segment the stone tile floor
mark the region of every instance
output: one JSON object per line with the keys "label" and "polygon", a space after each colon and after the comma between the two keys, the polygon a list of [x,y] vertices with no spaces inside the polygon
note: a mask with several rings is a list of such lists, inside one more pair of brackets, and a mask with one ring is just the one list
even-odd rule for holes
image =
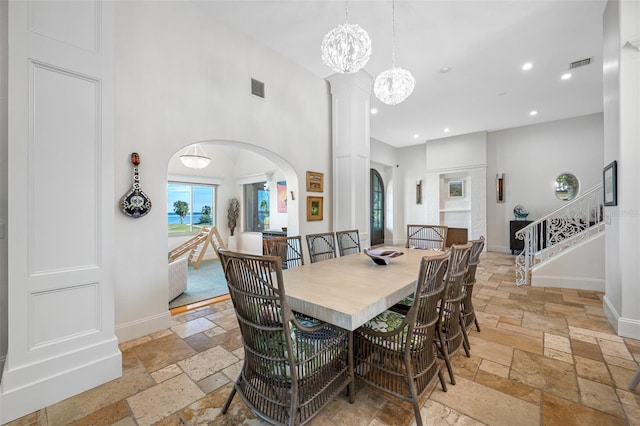
{"label": "stone tile floor", "polygon": [[[461,350],[453,359],[457,385],[449,385],[446,394],[435,384],[424,399],[422,411],[426,424],[433,425],[612,425],[640,424],[640,390],[631,391],[627,389],[640,360],[640,340],[617,337],[602,310],[602,294],[597,292],[548,288],[516,287],[514,283],[514,256],[487,252],[479,264],[474,300],[482,332],[471,331],[471,357],[467,358]],[[123,355],[123,377],[11,422],[10,426],[21,425],[262,425],[236,395],[228,415],[222,416],[220,410],[242,365],[243,351],[239,330],[230,300],[174,316],[171,328],[120,345]],[[312,426],[361,425],[415,425],[410,405],[367,387],[358,386],[355,404],[349,404],[345,396],[338,397],[311,422]]]}

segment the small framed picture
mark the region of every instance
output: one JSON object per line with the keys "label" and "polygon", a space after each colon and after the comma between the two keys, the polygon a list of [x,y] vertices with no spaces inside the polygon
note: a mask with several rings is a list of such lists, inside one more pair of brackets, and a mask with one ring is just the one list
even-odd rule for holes
{"label": "small framed picture", "polygon": [[451,198],[463,198],[464,196],[464,182],[462,181],[449,181],[448,184],[448,197]]}
{"label": "small framed picture", "polygon": [[323,192],[323,173],[308,171],[306,173],[306,186],[308,192]]}
{"label": "small framed picture", "polygon": [[309,196],[307,199],[307,221],[316,221],[323,220],[323,197]]}
{"label": "small framed picture", "polygon": [[609,164],[603,169],[603,182],[604,202],[604,206],[617,206],[617,161],[614,161]]}

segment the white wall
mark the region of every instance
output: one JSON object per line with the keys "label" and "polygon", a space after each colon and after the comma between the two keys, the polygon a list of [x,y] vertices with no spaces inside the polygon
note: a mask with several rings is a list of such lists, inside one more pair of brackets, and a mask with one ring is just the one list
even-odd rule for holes
{"label": "white wall", "polygon": [[[603,118],[602,113],[487,133],[487,245],[488,251],[509,252],[509,221],[514,220],[513,209],[518,204],[522,205],[530,212],[528,220],[536,220],[562,206],[564,202],[556,198],[553,189],[553,182],[559,174],[566,172],[573,173],[580,180],[580,193],[595,186],[602,181],[603,153]],[[497,203],[495,196],[495,179],[498,172],[505,174],[505,203]]]}
{"label": "white wall", "polygon": [[[399,235],[394,235],[394,243],[398,244],[406,242],[406,224],[419,224],[428,223],[427,219],[426,156],[426,148],[424,144],[398,148],[397,159],[398,185],[402,191],[403,199],[396,200],[399,206],[399,216],[404,224]],[[421,180],[423,183],[423,191],[422,204],[416,204],[416,183]]]}
{"label": "white wall", "polygon": [[[325,173],[325,214],[331,211],[330,101],[326,82],[253,41],[234,32],[200,12],[193,4],[178,2],[116,2],[116,192],[123,194],[130,185],[130,167],[126,160],[133,150],[142,156],[140,171],[143,188],[157,206],[166,205],[167,164],[172,155],[186,145],[200,141],[235,141],[269,151],[286,163],[295,165],[293,171],[302,183],[307,169]],[[117,333],[120,340],[128,340],[169,326],[165,269],[157,266],[165,264],[167,255],[166,208],[153,209],[142,219],[133,220],[123,215],[116,215],[116,315]],[[301,219],[299,233],[328,231],[328,222],[307,222]],[[251,77],[265,82],[266,99],[259,99],[249,94]],[[296,193],[298,199],[305,199],[306,192]],[[302,218],[304,210],[295,208],[296,213]]]}
{"label": "white wall", "polygon": [[605,244],[606,262],[606,278],[604,304],[605,311],[612,325],[622,337],[640,338],[640,289],[638,285],[640,249],[638,243],[640,236],[640,182],[640,148],[638,142],[640,138],[640,125],[638,118],[640,111],[640,53],[634,48],[626,45],[627,41],[640,39],[640,4],[636,2],[610,0],[607,5],[604,16],[604,140],[604,157],[601,167],[614,160],[618,161],[618,206],[605,207],[606,240]]}
{"label": "white wall", "polygon": [[[482,236],[487,237],[486,225],[487,221],[486,211],[487,199],[486,177],[487,135],[485,131],[475,133],[428,141],[426,148],[426,162],[427,220],[427,224],[440,224],[452,227],[468,228],[468,239],[476,239]],[[449,189],[448,184],[452,181],[462,181],[464,187],[462,199],[449,197]]]}
{"label": "white wall", "polygon": [[385,244],[389,245],[402,243],[404,241],[393,238],[398,235],[402,235],[404,226],[402,210],[398,205],[402,203],[404,188],[398,178],[398,174],[397,155],[398,151],[396,148],[375,139],[371,139],[370,167],[378,171],[383,180],[385,192]]}
{"label": "white wall", "polygon": [[7,37],[8,25],[8,2],[0,2],[0,378],[2,373],[7,347],[7,292],[8,288],[7,275],[7,243],[6,234],[7,212],[7,131],[8,124],[7,120],[8,108],[8,63],[7,59],[8,53]]}

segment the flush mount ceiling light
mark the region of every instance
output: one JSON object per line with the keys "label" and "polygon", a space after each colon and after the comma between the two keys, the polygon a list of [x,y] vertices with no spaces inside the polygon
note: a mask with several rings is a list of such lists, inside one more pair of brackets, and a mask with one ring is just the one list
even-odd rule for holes
{"label": "flush mount ceiling light", "polygon": [[180,159],[183,164],[187,167],[197,169],[203,168],[207,166],[211,161],[204,150],[200,146],[199,144],[188,146],[184,153],[180,155]]}
{"label": "flush mount ceiling light", "polygon": [[322,61],[329,67],[336,72],[344,74],[357,72],[365,66],[371,55],[371,41],[367,32],[358,25],[348,23],[348,2],[345,2],[345,23],[328,32],[324,37],[321,46]]}
{"label": "flush mount ceiling light", "polygon": [[522,66],[522,70],[525,71],[527,71],[531,69],[532,69],[532,63],[526,63]]}
{"label": "flush mount ceiling light", "polygon": [[374,84],[374,92],[377,98],[384,103],[390,105],[396,105],[404,101],[413,91],[415,87],[415,80],[410,72],[402,68],[395,66],[395,0],[392,3],[392,68],[381,72],[376,78]]}

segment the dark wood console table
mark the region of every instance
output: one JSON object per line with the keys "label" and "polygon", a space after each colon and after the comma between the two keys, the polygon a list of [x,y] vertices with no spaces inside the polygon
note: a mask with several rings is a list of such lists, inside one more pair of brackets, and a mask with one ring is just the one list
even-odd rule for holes
{"label": "dark wood console table", "polygon": [[510,249],[512,254],[516,254],[516,250],[518,253],[524,249],[524,241],[517,239],[515,235],[517,231],[518,231],[530,224],[533,221],[525,220],[514,220],[510,222]]}

